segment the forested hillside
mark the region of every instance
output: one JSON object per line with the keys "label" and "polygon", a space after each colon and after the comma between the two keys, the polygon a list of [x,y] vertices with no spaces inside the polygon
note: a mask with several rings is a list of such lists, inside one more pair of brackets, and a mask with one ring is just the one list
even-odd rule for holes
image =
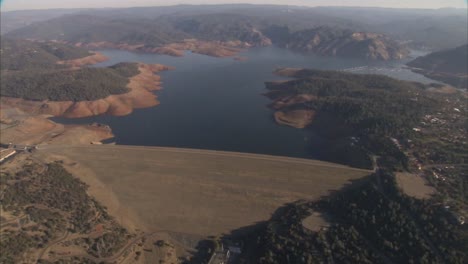
{"label": "forested hillside", "polygon": [[[280,83],[265,83],[269,91],[267,96],[273,100],[273,108],[286,114],[298,110],[309,110],[314,111],[315,115],[310,126],[329,141],[328,147],[322,153],[324,159],[359,167],[368,168],[372,167],[371,155],[380,156],[379,162],[397,168],[404,168],[408,166],[408,161],[406,157],[389,138],[406,138],[415,132],[411,129],[419,124],[421,117],[429,110],[438,107],[440,102],[421,94],[424,85],[410,82],[397,80],[386,76],[374,75],[360,75],[342,72],[313,70],[279,70],[278,74],[286,75],[297,79]],[[295,100],[308,94],[309,100]],[[285,104],[277,104],[287,100],[290,102]]]}
{"label": "forested hillside", "polygon": [[[336,191],[318,201],[298,201],[280,208],[269,221],[258,225],[247,235],[236,235],[246,243],[240,263],[467,263],[468,229],[464,223],[467,211],[468,185],[466,171],[467,150],[466,145],[466,95],[459,91],[440,93],[441,87],[397,80],[385,76],[352,74],[344,72],[297,69],[279,69],[276,74],[297,78],[289,81],[267,83],[268,95],[274,102],[270,105],[274,110],[287,112],[302,109],[316,112],[308,129],[328,139],[326,147],[332,155],[323,158],[359,167],[374,164],[374,173],[365,179],[352,183],[346,188]],[[403,170],[409,178],[421,178],[430,183],[436,191],[423,199],[407,192],[398,181],[398,176]],[[307,224],[309,218],[315,219],[312,225],[318,226],[317,217],[326,224],[310,230]],[[420,191],[421,186],[414,185],[415,190]]]}
{"label": "forested hillside", "polygon": [[92,55],[87,50],[68,45],[52,42],[33,42],[29,41],[4,39],[1,43],[2,50],[1,71],[1,96],[21,98],[29,100],[78,101],[100,99],[112,94],[120,94],[128,91],[126,86],[130,77],[138,74],[138,69],[136,64],[121,63],[111,67],[103,68],[83,68],[71,70],[68,66],[57,63],[61,61],[80,58]]}
{"label": "forested hillside", "polygon": [[[442,206],[426,200],[420,200],[406,196],[398,189],[392,172],[380,171],[367,179],[362,185],[342,191],[317,202],[302,201],[288,205],[278,210],[274,217],[262,228],[246,240],[253,255],[243,259],[241,263],[430,263],[465,263],[466,259],[468,232],[466,225],[459,225],[453,214]],[[324,214],[333,222],[330,227],[314,232],[304,227],[303,221],[314,212]]]}
{"label": "forested hillside", "polygon": [[468,44],[452,49],[431,53],[425,56],[417,58],[407,64],[412,67],[414,71],[419,72],[430,78],[444,82],[459,88],[468,89]]}
{"label": "forested hillside", "polygon": [[65,66],[58,65],[57,62],[63,60],[70,60],[88,56],[92,54],[87,50],[63,44],[50,42],[33,42],[25,40],[15,40],[4,38],[3,37],[0,44],[1,46],[1,71],[18,71],[32,69],[59,69]]}
{"label": "forested hillside", "polygon": [[[24,257],[25,253],[34,253],[41,257],[47,247],[57,241],[69,239],[67,243],[73,243],[75,247],[85,255],[96,257],[108,257],[119,251],[131,237],[130,233],[116,222],[108,213],[105,207],[87,193],[88,186],[77,178],[72,175],[59,163],[41,164],[33,161],[14,172],[2,171],[0,175],[2,195],[0,202],[2,213],[7,212],[16,214],[15,221],[6,221],[2,218],[2,231],[0,241],[1,252],[0,263],[18,263],[29,262]],[[40,259],[38,263],[51,263]],[[57,263],[61,263],[67,260],[58,260]],[[84,263],[79,260],[73,263]],[[97,228],[104,231],[96,232]],[[67,263],[72,263],[71,258]],[[53,251],[50,255],[56,255]],[[70,235],[75,235],[75,239]]]}

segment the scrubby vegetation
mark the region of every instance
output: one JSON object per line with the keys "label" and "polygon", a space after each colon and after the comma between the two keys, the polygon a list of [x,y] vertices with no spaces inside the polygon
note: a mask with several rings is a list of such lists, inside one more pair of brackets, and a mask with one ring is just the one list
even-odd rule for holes
{"label": "scrubby vegetation", "polygon": [[[11,184],[5,189],[3,197],[1,201],[3,207],[7,210],[13,210],[16,208],[33,204],[40,204],[52,209],[67,212],[71,215],[69,222],[74,230],[78,232],[86,232],[90,230],[92,223],[88,222],[98,213],[104,217],[108,217],[101,206],[86,193],[87,186],[69,173],[59,164],[54,163],[47,166],[46,172],[39,174],[31,173],[24,171],[17,174],[20,180]],[[26,212],[32,213],[32,220],[40,218],[40,211],[29,209],[27,207]]]}
{"label": "scrubby vegetation", "polygon": [[[313,129],[325,131],[347,149],[354,146],[363,153],[360,157],[353,152],[343,152],[337,157],[362,164],[365,156],[373,155],[378,158],[374,174],[318,201],[299,201],[280,208],[269,221],[259,225],[255,231],[240,236],[246,243],[241,263],[466,263],[468,248],[468,229],[464,221],[467,194],[466,181],[466,141],[464,110],[464,103],[459,94],[444,94],[429,92],[420,84],[398,81],[387,77],[307,70],[295,71],[281,71],[300,79],[281,83],[271,83],[266,86],[272,91],[267,95],[274,100],[303,93],[316,95],[312,101],[283,106],[287,108],[310,108],[316,110],[318,114],[325,113],[327,118],[335,120],[332,124],[326,123],[326,119],[314,121]],[[425,177],[439,192],[427,199],[420,199],[407,196],[397,185],[395,174],[399,170],[413,171],[415,177]],[[315,211],[326,215],[329,225],[317,232],[307,229],[302,222]],[[348,137],[353,137],[352,145],[346,146]]]}
{"label": "scrubby vegetation", "polygon": [[24,232],[20,231],[21,232],[8,233],[4,233],[0,238],[0,247],[1,251],[0,258],[0,263],[10,264],[17,263],[16,260],[17,257],[20,256],[30,248],[36,246],[36,244],[31,237]]}
{"label": "scrubby vegetation", "polygon": [[1,71],[18,71],[34,69],[39,69],[43,70],[48,69],[58,69],[65,67],[56,63],[59,61],[77,59],[91,55],[91,53],[84,49],[68,45],[55,42],[35,42],[24,40],[14,40],[3,37],[0,43],[1,47]]}
{"label": "scrubby vegetation", "polygon": [[394,79],[389,77],[377,75],[359,75],[334,71],[302,70],[295,72],[292,76],[298,79],[282,83],[267,83],[267,87],[270,91],[268,96],[274,100],[280,99],[286,96],[303,95],[301,94],[313,95],[316,99],[286,106],[280,109],[284,111],[299,109],[311,109],[317,112],[312,127],[330,141],[328,149],[322,154],[323,158],[359,167],[372,168],[371,156],[380,156],[380,162],[401,170],[409,165],[406,157],[391,140],[391,138],[406,138],[414,133],[413,128],[418,125],[423,115],[430,109],[436,108],[441,102],[435,100],[422,94],[423,85]]}
{"label": "scrubby vegetation", "polygon": [[[129,75],[129,71],[124,73],[118,66],[113,68],[86,68],[70,71],[26,71],[18,73],[4,75],[1,87],[3,96],[22,98],[29,100],[75,101],[94,100],[107,97],[112,94],[121,94],[127,92],[128,77],[123,74]],[[133,67],[137,72],[137,67],[134,63]]]}
{"label": "scrubby vegetation", "polygon": [[88,51],[63,44],[51,42],[37,42],[8,40],[2,41],[1,95],[10,97],[21,98],[29,100],[75,101],[94,100],[106,97],[113,94],[121,94],[128,91],[127,85],[130,77],[138,74],[137,63],[122,63],[106,68],[84,68],[73,70],[64,65],[57,64],[58,61],[79,58],[90,55]]}
{"label": "scrubby vegetation", "polygon": [[[2,250],[0,263],[17,263],[28,250],[37,250],[46,247],[49,243],[58,239],[64,239],[68,233],[79,233],[84,235],[79,245],[84,247],[84,251],[88,250],[89,254],[98,257],[110,256],[123,246],[128,240],[129,236],[128,232],[117,224],[107,213],[105,208],[87,194],[87,186],[64,169],[60,163],[51,163],[44,167],[34,162],[14,174],[3,173],[2,196],[0,205],[4,211],[13,213],[18,218],[10,224],[2,227],[0,242]],[[85,235],[94,232],[97,225],[101,226],[101,233],[94,234],[92,239]]]}
{"label": "scrubby vegetation", "polygon": [[468,192],[466,187],[466,173],[463,173],[468,157],[466,143],[466,95],[462,92],[443,93],[436,91],[441,88],[436,85],[429,85],[397,80],[386,76],[354,74],[332,71],[282,69],[277,73],[298,79],[280,83],[267,83],[267,88],[271,91],[266,95],[276,102],[306,94],[311,95],[307,101],[299,101],[287,104],[273,104],[274,109],[285,111],[300,109],[311,109],[317,113],[309,129],[321,135],[320,142],[311,142],[311,150],[320,149],[319,158],[342,163],[357,167],[371,168],[373,161],[378,161],[374,165],[391,170],[411,170],[419,172],[439,190],[440,202],[459,203],[454,201],[460,201],[465,205]]}
{"label": "scrubby vegetation", "polygon": [[[249,245],[254,248],[257,255],[244,260],[245,263],[430,263],[465,263],[466,259],[468,231],[466,226],[459,225],[453,215],[442,206],[408,197],[398,189],[390,172],[380,171],[373,175],[361,186],[343,191],[317,202],[297,202],[281,208],[262,230],[255,235],[256,239],[250,238],[254,242]],[[316,233],[304,228],[302,221],[314,211],[326,212],[334,222],[331,226]]]}

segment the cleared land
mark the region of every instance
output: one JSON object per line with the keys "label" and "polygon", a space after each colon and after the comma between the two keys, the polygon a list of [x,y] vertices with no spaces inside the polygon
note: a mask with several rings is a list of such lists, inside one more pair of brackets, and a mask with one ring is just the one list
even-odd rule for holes
{"label": "cleared land", "polygon": [[422,199],[427,199],[431,197],[435,193],[435,189],[427,183],[423,177],[414,174],[408,173],[396,173],[396,177],[398,185],[403,191],[406,194],[415,198]]}
{"label": "cleared land", "polygon": [[132,218],[139,228],[151,232],[166,231],[205,236],[224,233],[268,219],[275,210],[286,203],[302,199],[314,199],[339,189],[351,181],[368,175],[371,171],[355,169],[335,164],[311,160],[227,152],[166,148],[100,145],[102,146],[70,146],[49,145],[40,147],[35,156],[44,159],[63,159],[68,170],[81,179],[91,185],[90,192],[102,203],[108,207],[110,213],[116,215],[117,219]]}
{"label": "cleared land", "polygon": [[308,229],[314,232],[319,232],[322,228],[326,228],[330,226],[329,222],[327,220],[327,216],[319,212],[312,212],[312,214],[304,219],[302,222],[303,226]]}
{"label": "cleared land", "polygon": [[44,143],[51,144],[65,144],[69,145],[84,144],[89,144],[92,142],[96,142],[114,137],[108,126],[96,124],[88,125],[64,125],[53,122],[45,115],[24,112],[16,108],[7,106],[0,104],[0,142],[4,144],[12,143],[17,144],[31,144],[31,145]]}

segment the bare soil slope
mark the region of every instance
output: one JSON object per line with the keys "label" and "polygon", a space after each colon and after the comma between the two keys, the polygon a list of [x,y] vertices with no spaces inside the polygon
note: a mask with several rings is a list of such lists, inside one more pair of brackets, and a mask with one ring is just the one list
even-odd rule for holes
{"label": "bare soil slope", "polygon": [[[344,166],[311,160],[227,152],[165,148],[120,146],[77,146],[73,147],[56,145],[40,146],[36,155],[42,157],[63,156],[92,171],[96,178],[107,187],[110,196],[116,195],[119,202],[116,218],[125,217],[130,210],[136,214],[142,224],[142,229],[148,231],[168,231],[205,236],[223,233],[270,218],[271,214],[281,205],[301,199],[316,199],[332,190],[336,190],[353,180],[368,175],[369,171],[349,168]],[[101,188],[95,197],[106,206],[109,204]],[[81,179],[91,185],[90,191],[93,192],[92,179]],[[80,177],[80,172],[76,170],[74,174]]]}
{"label": "bare soil slope", "polygon": [[422,199],[427,199],[431,197],[435,193],[435,189],[432,186],[428,185],[427,181],[421,176],[409,173],[396,173],[396,177],[398,185],[403,191],[406,194],[415,198]]}

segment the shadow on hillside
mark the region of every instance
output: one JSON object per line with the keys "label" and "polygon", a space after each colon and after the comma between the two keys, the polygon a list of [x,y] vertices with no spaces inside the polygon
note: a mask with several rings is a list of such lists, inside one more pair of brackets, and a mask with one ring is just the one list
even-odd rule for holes
{"label": "shadow on hillside", "polygon": [[251,263],[251,260],[256,258],[256,254],[258,254],[258,248],[260,239],[270,221],[278,220],[292,207],[298,205],[306,205],[311,208],[319,201],[326,199],[330,199],[339,194],[359,187],[370,180],[372,174],[356,180],[351,180],[338,190],[329,190],[328,194],[321,197],[315,200],[299,200],[289,203],[284,204],[275,210],[268,221],[260,221],[248,226],[241,227],[219,237],[209,237],[198,242],[196,249],[191,260],[183,263],[190,264],[208,263],[210,258],[214,251],[219,250],[222,243],[225,248],[229,244],[239,244],[241,248],[242,252],[240,255],[234,255],[234,260],[232,256],[228,263]]}

